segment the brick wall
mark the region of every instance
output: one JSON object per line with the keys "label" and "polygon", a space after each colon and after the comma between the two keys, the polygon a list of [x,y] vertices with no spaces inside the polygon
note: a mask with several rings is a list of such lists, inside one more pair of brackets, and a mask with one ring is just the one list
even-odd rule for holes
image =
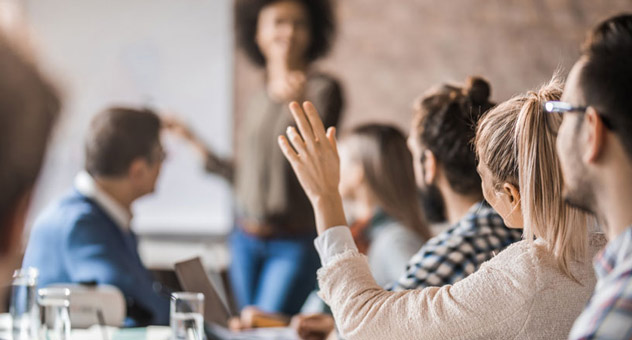
{"label": "brick wall", "polygon": [[[343,81],[347,105],[342,128],[369,121],[386,121],[407,129],[411,113],[410,108],[412,100],[431,85],[444,81],[461,81],[469,74],[483,75],[491,81],[493,100],[502,101],[514,94],[534,87],[550,78],[554,71],[560,66],[566,75],[578,55],[578,47],[589,28],[605,17],[624,11],[632,12],[632,0],[443,0],[337,0],[339,33],[332,55],[320,63],[320,67],[336,75]],[[250,65],[241,53],[236,53],[235,68],[235,110],[238,117],[253,90],[263,80],[260,71]]]}

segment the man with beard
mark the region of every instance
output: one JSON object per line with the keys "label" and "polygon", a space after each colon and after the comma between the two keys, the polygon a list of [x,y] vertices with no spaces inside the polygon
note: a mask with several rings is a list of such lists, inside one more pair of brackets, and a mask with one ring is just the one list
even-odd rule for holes
{"label": "man with beard", "polygon": [[596,257],[594,265],[598,281],[593,296],[571,331],[570,339],[632,339],[632,211],[630,207],[632,196],[632,111],[632,14],[615,16],[603,22],[591,31],[583,47],[582,55],[570,72],[561,102],[548,102],[546,108],[549,112],[563,113],[564,118],[558,134],[557,146],[565,181],[565,195],[568,202],[580,208],[595,213],[603,225],[609,241],[605,249]]}
{"label": "man with beard", "polygon": [[441,212],[452,226],[428,241],[409,262],[406,273],[390,288],[394,290],[414,289],[455,283],[477,270],[480,265],[512,243],[521,239],[521,231],[508,229],[499,215],[483,200],[480,177],[476,170],[476,156],[471,144],[478,119],[494,105],[489,100],[491,90],[488,82],[481,78],[469,77],[464,87],[444,84],[430,90],[416,101],[414,119],[408,143],[412,153],[417,180],[426,206],[443,207]]}

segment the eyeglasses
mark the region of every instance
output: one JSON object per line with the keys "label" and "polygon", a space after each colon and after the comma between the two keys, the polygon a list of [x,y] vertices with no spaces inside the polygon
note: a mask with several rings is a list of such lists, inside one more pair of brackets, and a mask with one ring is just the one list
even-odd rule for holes
{"label": "eyeglasses", "polygon": [[[544,105],[545,111],[551,113],[558,113],[562,114],[568,112],[572,112],[585,113],[589,106],[573,106],[567,102],[557,101],[547,101]],[[614,127],[611,122],[607,117],[602,114],[598,114],[604,124],[604,126],[610,130],[614,130]]]}
{"label": "eyeglasses", "polygon": [[162,163],[167,157],[167,154],[165,150],[160,146],[159,146],[153,150],[152,153],[147,159],[150,163],[153,163],[157,161]]}

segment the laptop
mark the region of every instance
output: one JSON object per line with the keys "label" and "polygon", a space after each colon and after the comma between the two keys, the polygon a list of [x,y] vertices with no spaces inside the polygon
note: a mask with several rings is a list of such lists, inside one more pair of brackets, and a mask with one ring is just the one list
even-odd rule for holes
{"label": "laptop", "polygon": [[199,257],[176,263],[175,268],[176,275],[181,286],[184,291],[203,293],[205,297],[205,307],[204,311],[205,331],[208,339],[229,340],[249,340],[262,339],[285,340],[294,340],[298,339],[295,331],[288,327],[283,327],[263,329],[256,329],[239,332],[232,332],[228,330],[228,321],[233,316],[227,304],[226,295],[220,295],[218,287],[210,280]]}
{"label": "laptop", "polygon": [[217,287],[210,280],[199,257],[176,263],[175,268],[176,275],[183,291],[203,293],[205,298],[204,318],[206,323],[218,325],[227,328],[229,319],[233,316],[225,300],[219,295]]}

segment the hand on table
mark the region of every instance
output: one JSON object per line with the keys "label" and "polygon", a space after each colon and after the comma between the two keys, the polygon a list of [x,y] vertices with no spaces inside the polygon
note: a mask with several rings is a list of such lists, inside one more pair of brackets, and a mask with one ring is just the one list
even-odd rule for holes
{"label": "hand on table", "polygon": [[315,314],[307,315],[301,314],[292,318],[291,327],[296,330],[297,333],[302,340],[323,340],[335,338],[335,331],[334,333],[335,323],[333,317],[326,314]]}
{"label": "hand on table", "polygon": [[287,326],[289,322],[289,318],[282,315],[264,312],[253,306],[247,306],[242,311],[239,317],[234,317],[229,320],[229,328],[234,331],[238,331],[247,329],[267,327],[283,327]]}
{"label": "hand on table", "polygon": [[311,202],[315,213],[318,232],[323,233],[326,229],[336,226],[346,225],[341,196],[338,189],[340,180],[340,165],[335,136],[335,128],[331,127],[326,131],[316,109],[311,102],[304,102],[302,107],[296,102],[292,102],[289,106],[298,128],[298,133],[294,127],[288,127],[287,136],[280,136],[278,142],[285,156],[290,163],[300,183]]}

